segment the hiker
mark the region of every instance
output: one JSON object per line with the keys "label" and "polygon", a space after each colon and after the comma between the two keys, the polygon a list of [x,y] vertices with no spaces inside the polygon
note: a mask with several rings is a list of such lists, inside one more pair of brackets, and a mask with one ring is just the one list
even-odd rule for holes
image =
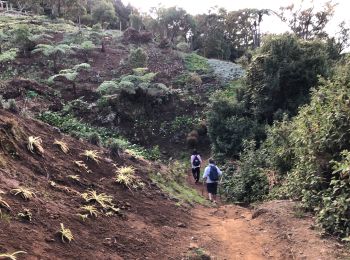
{"label": "hiker", "polygon": [[200,168],[202,161],[201,157],[200,156],[196,150],[194,150],[191,156],[191,160],[192,172],[196,185],[199,181],[200,175]]}
{"label": "hiker", "polygon": [[209,200],[215,203],[216,203],[216,199],[218,184],[220,176],[222,176],[222,173],[220,169],[215,165],[215,161],[211,158],[209,160],[209,164],[205,169],[203,176],[203,186],[204,184],[204,180],[206,180],[208,194],[209,196]]}

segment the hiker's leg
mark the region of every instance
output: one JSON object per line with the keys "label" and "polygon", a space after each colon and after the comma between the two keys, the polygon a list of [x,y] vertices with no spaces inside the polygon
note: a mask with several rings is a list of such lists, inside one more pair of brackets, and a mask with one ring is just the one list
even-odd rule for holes
{"label": "hiker's leg", "polygon": [[192,174],[195,181],[196,179],[196,168],[192,168]]}
{"label": "hiker's leg", "polygon": [[196,183],[198,183],[200,175],[200,167],[197,167],[196,170],[196,174],[195,179]]}
{"label": "hiker's leg", "polygon": [[217,195],[217,191],[218,183],[216,182],[214,183],[213,184],[213,194],[212,198],[213,196],[213,201],[216,202]]}
{"label": "hiker's leg", "polygon": [[207,183],[207,190],[210,202],[211,200],[212,202],[212,183]]}

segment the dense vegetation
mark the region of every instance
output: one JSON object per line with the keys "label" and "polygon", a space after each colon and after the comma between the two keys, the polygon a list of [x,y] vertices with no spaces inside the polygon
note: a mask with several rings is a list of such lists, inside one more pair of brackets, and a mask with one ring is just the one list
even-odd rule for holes
{"label": "dense vegetation", "polygon": [[[268,129],[266,139],[257,150],[250,144],[242,155],[241,160],[242,173],[231,178],[227,185],[237,187],[228,191],[232,199],[252,201],[263,198],[269,191],[268,181],[270,181],[270,197],[281,198],[289,198],[301,200],[304,207],[315,212],[319,223],[328,231],[344,237],[349,236],[348,202],[349,198],[348,166],[349,158],[349,124],[350,112],[349,108],[350,88],[349,59],[347,58],[338,65],[334,74],[329,80],[322,79],[318,87],[312,91],[310,103],[302,107],[296,116],[289,120],[285,118]],[[237,185],[243,182],[249,187],[238,190]]]}
{"label": "dense vegetation", "polygon": [[247,68],[246,76],[237,84],[233,93],[226,90],[217,92],[213,97],[207,115],[209,134],[211,138],[214,152],[219,159],[226,160],[233,157],[239,157],[239,166],[237,171],[228,170],[224,182],[224,193],[229,201],[249,203],[270,198],[291,199],[300,200],[305,210],[313,211],[316,215],[318,223],[328,232],[348,239],[350,233],[349,210],[348,206],[349,196],[348,169],[349,153],[349,88],[349,58],[346,54],[342,55],[337,51],[337,44],[326,39],[306,39],[297,35],[286,34],[279,36],[271,36],[265,39],[262,47],[257,50]]}

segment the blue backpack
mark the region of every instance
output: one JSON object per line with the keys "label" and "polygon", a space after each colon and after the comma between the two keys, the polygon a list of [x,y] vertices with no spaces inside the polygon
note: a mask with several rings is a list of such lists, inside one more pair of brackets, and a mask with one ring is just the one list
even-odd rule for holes
{"label": "blue backpack", "polygon": [[218,181],[219,179],[219,174],[216,166],[210,166],[210,168],[209,177],[211,181]]}

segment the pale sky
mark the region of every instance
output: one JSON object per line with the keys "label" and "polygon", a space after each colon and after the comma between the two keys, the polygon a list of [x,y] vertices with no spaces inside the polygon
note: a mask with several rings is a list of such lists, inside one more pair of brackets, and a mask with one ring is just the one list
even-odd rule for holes
{"label": "pale sky", "polygon": [[[129,3],[141,11],[145,12],[149,11],[150,7],[154,7],[159,5],[160,2],[162,6],[168,7],[175,6],[181,7],[192,14],[206,13],[213,6],[223,7],[229,11],[247,8],[267,9],[278,10],[280,6],[286,6],[292,3],[299,4],[301,0],[214,0],[216,1],[208,0],[136,0],[122,0],[125,4]],[[332,36],[335,32],[338,24],[344,19],[350,25],[350,18],[349,14],[350,10],[350,0],[333,0],[334,3],[338,3],[334,17],[327,27],[327,32]],[[288,30],[287,26],[283,25],[277,17],[265,17],[261,27],[262,32],[282,33]],[[326,0],[313,0],[315,8],[322,7]],[[311,2],[309,0],[304,2]]]}

